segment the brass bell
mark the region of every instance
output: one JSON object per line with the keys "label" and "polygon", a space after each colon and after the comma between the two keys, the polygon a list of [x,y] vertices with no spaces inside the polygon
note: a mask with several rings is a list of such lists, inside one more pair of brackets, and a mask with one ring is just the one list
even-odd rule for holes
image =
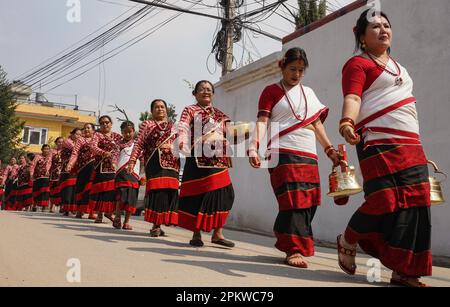
{"label": "brass bell", "polygon": [[[430,188],[430,193],[431,205],[440,205],[444,203],[445,201],[442,190],[441,183],[443,181],[440,181],[434,177],[429,176]],[[445,176],[444,182],[447,179],[447,175],[441,171],[440,171],[435,162],[428,160],[428,163],[432,165],[436,174],[441,174]]]}
{"label": "brass bell", "polygon": [[345,148],[345,145],[339,145],[339,151],[341,158],[340,164],[341,166],[341,170],[339,173],[334,165],[332,171],[332,172],[329,176],[329,192],[327,195],[331,197],[342,197],[349,196],[360,193],[363,189],[360,185],[357,180],[354,166],[349,166],[347,160]]}

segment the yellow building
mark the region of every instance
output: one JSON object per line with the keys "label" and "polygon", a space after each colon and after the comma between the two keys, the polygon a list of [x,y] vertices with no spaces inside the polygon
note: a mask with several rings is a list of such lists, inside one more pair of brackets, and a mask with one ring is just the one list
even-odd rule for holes
{"label": "yellow building", "polygon": [[22,143],[27,146],[25,150],[35,153],[40,153],[42,144],[52,144],[56,138],[60,136],[67,137],[72,129],[76,127],[82,128],[85,123],[96,123],[96,117],[95,112],[83,110],[79,110],[76,105],[54,103],[41,99],[43,96],[36,95],[36,99],[26,98],[28,92],[23,91],[15,91],[18,104],[16,111],[16,116],[21,120],[25,122],[25,125],[22,136]]}

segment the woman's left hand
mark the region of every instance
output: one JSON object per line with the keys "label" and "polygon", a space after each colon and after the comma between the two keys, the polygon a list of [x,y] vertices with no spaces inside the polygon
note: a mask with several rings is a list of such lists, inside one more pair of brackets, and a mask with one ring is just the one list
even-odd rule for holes
{"label": "woman's left hand", "polygon": [[340,165],[340,162],[341,158],[339,152],[335,150],[333,150],[328,154],[328,158],[332,161],[333,165],[333,167],[336,167]]}

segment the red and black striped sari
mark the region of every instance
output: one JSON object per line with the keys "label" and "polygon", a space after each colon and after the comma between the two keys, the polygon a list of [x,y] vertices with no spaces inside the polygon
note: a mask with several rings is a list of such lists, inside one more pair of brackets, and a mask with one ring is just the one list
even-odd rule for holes
{"label": "red and black striped sari", "polygon": [[51,165],[51,155],[45,157],[41,155],[37,155],[32,163],[31,168],[33,175],[33,201],[35,206],[45,207],[49,206],[50,198],[50,189],[49,172]]}
{"label": "red and black striped sari", "polygon": [[59,183],[60,178],[61,174],[62,166],[61,154],[61,150],[54,150],[52,153],[52,159],[50,171],[50,200],[53,205],[59,206],[61,203],[61,198],[60,193],[61,191]]}
{"label": "red and black striped sari", "polygon": [[179,177],[179,172],[171,169],[165,169],[161,167],[159,155],[155,153],[145,167],[147,181],[145,201],[145,221],[158,225],[178,225],[179,221],[178,210],[178,199]]}
{"label": "red and black striped sari", "polygon": [[91,209],[89,205],[89,196],[92,185],[92,181],[95,175],[94,171],[95,165],[95,161],[94,156],[91,149],[90,143],[91,139],[83,137],[77,140],[74,146],[70,160],[69,165],[74,165],[76,172],[77,176],[77,180],[75,188],[75,200],[78,212],[83,213],[90,213]]}
{"label": "red and black striped sari", "polygon": [[[234,191],[228,169],[231,165],[230,160],[227,156],[227,141],[220,139],[216,141],[203,140],[197,143],[193,137],[197,137],[194,132],[194,121],[200,120],[203,135],[213,131],[223,136],[226,134],[225,123],[230,121],[227,115],[212,106],[204,107],[197,105],[192,105],[185,108],[181,116],[179,128],[180,142],[192,148],[191,157],[186,158],[180,190],[179,209],[179,226],[195,232],[200,231],[208,232],[212,230],[224,227],[229,213],[232,208],[234,200]],[[197,153],[197,149],[206,148],[211,148],[215,142],[220,142],[213,146],[217,148],[222,148],[222,152],[218,152],[212,157],[206,157],[204,152]],[[221,142],[223,146],[218,146]],[[196,148],[199,143],[199,148]]]}
{"label": "red and black striped sari", "polygon": [[17,180],[17,176],[19,167],[16,163],[15,165],[8,165],[5,169],[3,174],[4,184],[5,184],[4,189],[4,210],[12,211],[15,210],[16,206],[16,196]]}
{"label": "red and black striped sari", "polygon": [[359,161],[364,180],[365,202],[352,217],[345,232],[345,240],[352,245],[358,243],[365,252],[381,261],[385,266],[402,275],[416,277],[432,275],[431,234],[430,205],[430,188],[428,177],[427,161],[422,146],[412,145],[376,145],[364,150],[364,142],[360,142],[357,147]]}
{"label": "red and black striped sari", "polygon": [[169,148],[162,149],[161,146],[166,145],[172,145],[177,136],[173,131],[174,123],[165,121],[157,122],[153,120],[149,120],[144,122],[141,126],[130,160],[135,161],[142,153],[144,160],[146,177],[147,181],[146,188],[146,192],[144,201],[145,205],[145,221],[158,225],[178,225],[178,200],[179,178],[179,158],[175,156]]}
{"label": "red and black striped sari", "polygon": [[18,175],[16,193],[16,202],[15,209],[19,211],[29,206],[33,205],[33,182],[31,179],[30,168],[29,164],[19,166]]}
{"label": "red and black striped sari", "polygon": [[128,174],[126,167],[119,170],[115,178],[116,196],[116,200],[119,204],[120,210],[131,214],[135,214],[136,210],[136,206],[138,198],[140,182],[138,177],[133,174]]}
{"label": "red and black striped sari", "polygon": [[4,186],[2,185],[0,185],[0,210],[3,210],[3,204],[4,190]]}
{"label": "red and black striped sari", "polygon": [[[112,213],[115,209],[116,194],[115,187],[115,178],[116,168],[120,151],[119,147],[119,143],[122,139],[122,136],[114,132],[109,135],[107,135],[100,133],[95,134],[91,144],[91,148],[96,157],[96,166],[94,171],[95,173],[89,195],[89,206],[90,210],[101,213]],[[102,156],[105,152],[110,152],[113,156],[106,158],[102,158]]]}
{"label": "red and black striped sari", "polygon": [[70,139],[66,139],[63,143],[63,148],[61,152],[62,168],[60,179],[60,187],[61,207],[62,205],[61,212],[77,212],[77,207],[75,201],[75,187],[77,178],[75,172],[68,172],[66,169],[70,159],[74,145],[74,141]]}
{"label": "red and black striped sari", "polygon": [[351,219],[345,233],[345,240],[351,244],[358,244],[368,254],[379,259],[386,266],[402,276],[415,277],[431,275],[432,271],[430,200],[430,188],[428,177],[427,159],[421,143],[417,118],[416,101],[413,95],[413,81],[406,69],[392,59],[387,64],[389,70],[396,69],[401,77],[388,73],[387,68],[381,67],[373,60],[358,56],[349,60],[343,70],[343,88],[344,96],[351,94],[361,96],[361,106],[356,126],[362,140],[357,146],[357,151],[364,182],[365,201]]}
{"label": "red and black striped sari", "polygon": [[8,179],[5,184],[5,205],[4,210],[11,211],[17,210],[16,209],[16,202],[17,184],[17,180],[9,179]]}
{"label": "red and black striped sari", "polygon": [[50,193],[49,178],[47,177],[43,177],[41,178],[37,178],[37,179],[33,181],[33,201],[35,206],[45,207],[49,206],[50,198]]}
{"label": "red and black striped sari", "polygon": [[274,169],[269,169],[272,187],[278,202],[279,210],[274,226],[274,232],[277,238],[276,248],[290,255],[291,254],[299,253],[306,257],[314,255],[314,242],[311,224],[317,208],[320,204],[321,198],[320,180],[318,169],[317,156],[306,153],[303,155],[298,154],[279,153],[279,164]]}
{"label": "red and black striped sari", "polygon": [[229,212],[232,208],[234,200],[234,191],[229,174],[228,169],[212,168],[198,168],[194,157],[190,157],[186,159],[180,191],[179,210],[179,226],[192,231],[200,231],[209,232],[214,229],[221,228],[225,225]]}

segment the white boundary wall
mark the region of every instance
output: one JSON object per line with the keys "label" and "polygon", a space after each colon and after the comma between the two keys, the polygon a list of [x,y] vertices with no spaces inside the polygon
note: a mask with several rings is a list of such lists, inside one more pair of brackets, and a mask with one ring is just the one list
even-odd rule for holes
{"label": "white boundary wall", "polygon": [[[441,169],[450,174],[450,0],[381,0],[381,9],[387,13],[393,25],[394,37],[392,56],[408,69],[415,83],[414,93],[417,100],[422,139],[428,158],[437,162]],[[309,59],[310,67],[304,80],[304,84],[313,88],[321,101],[330,108],[330,113],[325,125],[332,142],[336,145],[343,142],[337,131],[342,106],[341,73],[342,66],[352,55],[354,44],[352,29],[357,19],[364,8],[360,8],[291,41],[283,45],[283,49],[224,77],[217,85],[216,98],[216,105],[234,120],[254,121],[256,117],[258,99],[263,87],[281,79],[276,63],[283,51],[295,46],[305,49]],[[245,158],[234,159],[234,167],[231,174],[236,194],[235,205],[230,215],[228,224],[233,227],[267,233],[271,233],[277,210],[277,204],[271,188],[267,170],[253,170]],[[326,195],[330,170],[330,163],[318,145],[318,149],[322,191],[322,206],[318,209],[313,223],[314,237],[319,240],[334,242],[337,234],[343,231],[352,214],[362,202],[362,194],[352,198],[350,203],[345,207],[336,207]],[[432,222],[433,226],[432,243],[434,254],[442,256],[450,256],[450,179],[442,185],[448,200],[445,205],[432,208]],[[358,167],[355,149],[349,148],[350,163]]]}

